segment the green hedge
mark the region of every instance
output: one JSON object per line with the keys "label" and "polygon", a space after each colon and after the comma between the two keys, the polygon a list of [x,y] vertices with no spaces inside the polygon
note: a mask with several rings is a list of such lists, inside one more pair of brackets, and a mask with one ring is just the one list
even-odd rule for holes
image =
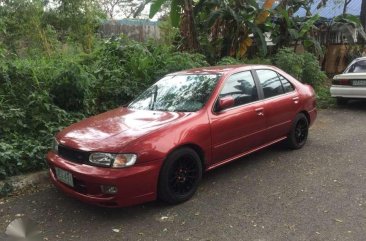
{"label": "green hedge", "polygon": [[177,52],[171,48],[154,42],[140,43],[124,38],[119,38],[99,44],[93,53],[70,56],[59,55],[48,58],[23,59],[19,58],[11,59],[0,58],[0,179],[4,179],[9,176],[44,168],[46,164],[44,158],[47,151],[51,146],[52,138],[55,133],[64,127],[87,116],[126,104],[134,97],[160,77],[173,71],[208,65],[203,55]]}

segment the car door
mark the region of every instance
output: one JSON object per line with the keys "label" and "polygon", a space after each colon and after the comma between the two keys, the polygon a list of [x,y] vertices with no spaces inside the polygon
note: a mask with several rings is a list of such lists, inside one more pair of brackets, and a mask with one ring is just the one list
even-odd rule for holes
{"label": "car door", "polygon": [[259,99],[258,84],[254,79],[251,71],[243,71],[232,75],[226,79],[218,96],[217,101],[221,98],[228,96],[232,96],[234,99],[234,106],[228,109],[220,111],[213,110],[209,115],[211,127],[212,141],[212,146],[213,162],[215,163],[235,157],[261,144],[263,141],[261,133],[265,130],[265,113],[263,105],[263,101]]}
{"label": "car door", "polygon": [[275,71],[268,69],[260,69],[255,71],[256,75],[255,76],[260,84],[260,92],[261,90],[264,98],[264,107],[266,111],[266,121],[267,131],[265,137],[266,143],[271,142],[277,139],[287,136],[291,126],[293,119],[297,113],[299,106],[299,95],[291,82]]}

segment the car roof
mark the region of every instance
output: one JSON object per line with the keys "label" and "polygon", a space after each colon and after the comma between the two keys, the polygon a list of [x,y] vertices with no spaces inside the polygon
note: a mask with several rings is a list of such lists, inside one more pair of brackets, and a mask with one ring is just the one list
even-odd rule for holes
{"label": "car roof", "polygon": [[252,67],[259,67],[257,66],[268,67],[273,68],[273,66],[267,65],[259,65],[247,64],[244,64],[240,65],[230,65],[214,66],[206,67],[196,68],[180,71],[173,73],[167,75],[171,75],[188,74],[225,74],[231,72],[235,72],[235,70],[249,69]]}
{"label": "car roof", "polygon": [[354,61],[365,60],[366,60],[366,56],[364,57],[359,57],[354,60]]}

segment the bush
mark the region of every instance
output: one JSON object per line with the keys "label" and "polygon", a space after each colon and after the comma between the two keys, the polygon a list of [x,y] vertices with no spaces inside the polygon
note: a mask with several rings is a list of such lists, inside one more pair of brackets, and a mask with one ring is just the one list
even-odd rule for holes
{"label": "bush", "polygon": [[207,66],[204,56],[200,55],[174,51],[171,47],[151,42],[140,43],[124,38],[119,38],[101,44],[92,54],[75,55],[58,55],[50,58],[20,59],[6,60],[0,57],[0,179],[26,172],[37,170],[45,167],[44,155],[51,146],[53,135],[62,128],[86,116],[98,113],[102,111],[120,106],[128,102],[157,79],[171,72],[194,67]]}
{"label": "bush", "polygon": [[63,127],[81,118],[83,115],[79,113],[69,113],[54,105],[49,94],[50,77],[53,75],[52,71],[56,71],[58,65],[51,67],[54,63],[40,60],[20,60],[22,59],[6,62],[0,62],[0,170],[0,180],[8,176],[40,169],[45,167],[44,157],[47,150],[51,147],[51,143],[53,134]]}
{"label": "bush", "polygon": [[54,104],[63,109],[69,111],[83,111],[86,109],[88,96],[90,95],[90,89],[94,82],[94,76],[89,74],[78,64],[73,63],[68,65],[55,77],[51,79],[50,93],[52,97]]}
{"label": "bush", "polygon": [[327,78],[325,73],[321,70],[319,62],[317,58],[312,54],[308,52],[302,53],[303,54],[296,53],[290,48],[284,48],[279,50],[279,52],[275,56],[273,60],[274,64],[299,80],[303,82],[311,85],[315,87],[320,86],[325,82]]}
{"label": "bush", "polygon": [[304,59],[303,59],[302,55],[296,53],[290,48],[284,48],[279,50],[277,54],[275,56],[273,61],[275,65],[291,75],[297,79],[301,80],[302,79],[302,75],[304,63]]}
{"label": "bush", "polygon": [[238,59],[231,57],[223,57],[219,62],[218,61],[216,65],[228,65],[247,64],[258,64],[267,65],[271,65],[272,63],[270,59],[257,57],[250,59]]}
{"label": "bush", "polygon": [[177,71],[185,69],[208,65],[203,55],[197,54],[192,54],[180,52],[176,52],[170,47],[152,42],[140,43],[123,37],[114,39],[102,44],[100,49],[93,54],[94,63],[90,68],[96,78],[96,84],[94,87],[95,106],[97,107],[96,112],[98,112],[126,104],[139,93],[159,78],[171,72]]}

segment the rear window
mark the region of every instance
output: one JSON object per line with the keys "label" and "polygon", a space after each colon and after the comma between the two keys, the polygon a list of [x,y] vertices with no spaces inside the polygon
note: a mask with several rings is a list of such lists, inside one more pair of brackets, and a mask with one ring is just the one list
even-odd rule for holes
{"label": "rear window", "polygon": [[366,60],[361,60],[359,61],[358,61],[351,65],[346,72],[349,73],[366,73]]}

